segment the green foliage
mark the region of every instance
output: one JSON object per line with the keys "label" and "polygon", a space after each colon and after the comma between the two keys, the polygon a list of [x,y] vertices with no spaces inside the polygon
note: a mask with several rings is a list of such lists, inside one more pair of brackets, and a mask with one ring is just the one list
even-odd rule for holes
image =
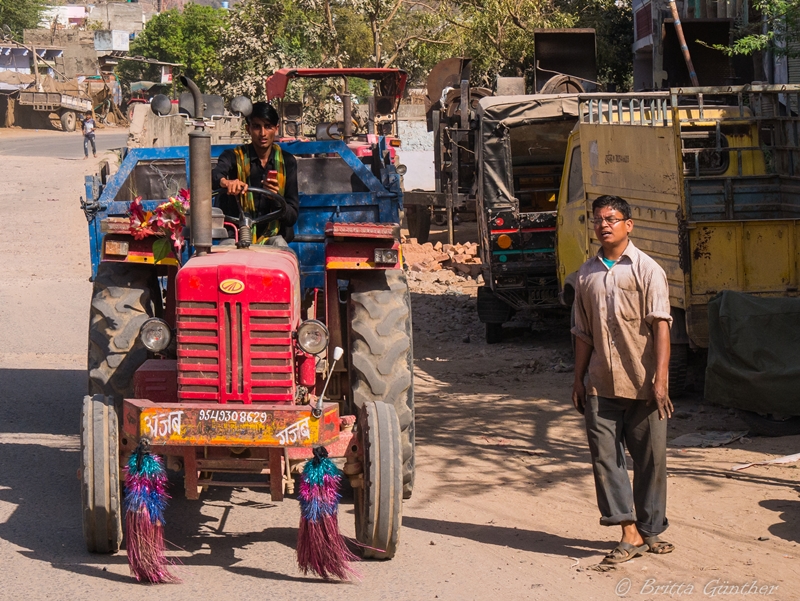
{"label": "green foliage", "polygon": [[763,32],[761,20],[754,20],[748,25],[739,29],[737,33],[737,38],[731,46],[717,45],[711,46],[730,56],[735,55],[750,55],[756,52],[771,49],[776,55],[797,55],[800,50],[800,3],[796,0],[754,0],[752,7],[755,14],[761,13],[767,25],[767,33]]}
{"label": "green foliage", "polygon": [[41,14],[45,6],[45,0],[0,0],[0,27],[7,25],[11,30],[15,40],[22,41],[23,30],[27,28],[36,28],[40,19]]}
{"label": "green foliage", "polygon": [[[209,73],[217,73],[220,68],[218,56],[227,21],[227,11],[191,3],[181,12],[175,9],[162,12],[149,21],[143,31],[131,44],[130,54],[134,56],[142,56],[166,62],[181,63],[186,65],[179,70],[196,82],[203,91],[208,85]],[[150,80],[159,81],[160,68],[139,63],[123,61],[117,71],[124,81]]]}
{"label": "green foliage", "polygon": [[442,18],[454,28],[457,51],[452,54],[472,57],[472,79],[475,84],[491,87],[497,76],[523,76],[534,68],[534,29],[573,27],[577,20],[576,16],[565,11],[549,0],[454,0],[455,5],[442,5],[440,13]]}
{"label": "green foliage", "polygon": [[[219,68],[209,82],[211,90],[230,98],[239,95],[247,96],[255,101],[266,98],[265,82],[267,77],[280,67],[296,66],[293,58],[305,54],[300,39],[291,34],[286,36],[282,25],[287,12],[283,0],[245,0],[231,8],[229,15],[229,25],[222,35],[218,52]],[[286,52],[291,48],[295,52]]]}
{"label": "green foliage", "polygon": [[633,62],[632,58],[633,32],[633,16],[631,0],[563,0],[561,5],[563,10],[577,17],[574,27],[594,28],[596,32],[597,46],[598,76],[600,83],[606,86],[613,83],[620,92],[630,91],[632,87],[632,78]]}

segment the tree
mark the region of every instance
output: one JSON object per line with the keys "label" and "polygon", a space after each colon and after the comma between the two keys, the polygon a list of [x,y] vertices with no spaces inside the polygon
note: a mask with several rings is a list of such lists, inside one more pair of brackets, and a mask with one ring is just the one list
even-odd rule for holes
{"label": "tree", "polygon": [[[208,86],[209,74],[215,74],[220,70],[219,55],[221,40],[228,22],[227,11],[197,4],[189,3],[182,12],[176,9],[167,10],[155,16],[131,45],[130,54],[185,65],[181,70],[185,75],[195,81],[202,90]],[[145,79],[155,79],[159,77],[158,68],[139,63],[123,62],[118,71],[122,79],[128,82]]]}
{"label": "tree", "polygon": [[562,9],[576,17],[574,26],[592,28],[596,30],[598,74],[599,82],[607,86],[612,83],[619,92],[632,90],[632,80],[633,62],[632,58],[633,32],[633,16],[631,0],[560,0]]}
{"label": "tree", "polygon": [[231,8],[229,16],[229,25],[221,37],[219,52],[219,68],[209,82],[211,90],[229,98],[239,95],[247,96],[255,101],[266,98],[265,79],[281,66],[293,66],[286,48],[295,48],[298,55],[304,54],[300,38],[283,38],[282,24],[286,15],[285,6],[281,0],[245,0]]}
{"label": "tree", "polygon": [[440,14],[443,20],[452,26],[457,50],[452,54],[472,57],[472,78],[474,84],[491,87],[497,76],[524,76],[534,68],[534,30],[540,28],[560,28],[573,26],[577,20],[575,16],[563,10],[549,0],[453,0],[454,4],[442,4]]}
{"label": "tree", "polygon": [[724,52],[729,55],[749,55],[753,53],[770,49],[777,55],[794,55],[800,52],[800,4],[795,0],[754,0],[752,7],[754,16],[761,15],[761,19],[753,18],[750,23],[737,31],[738,38],[730,47],[717,45],[713,47]]}
{"label": "tree", "polygon": [[0,0],[0,27],[7,25],[10,29],[14,38],[18,40],[22,39],[23,30],[37,27],[44,7],[44,0]]}

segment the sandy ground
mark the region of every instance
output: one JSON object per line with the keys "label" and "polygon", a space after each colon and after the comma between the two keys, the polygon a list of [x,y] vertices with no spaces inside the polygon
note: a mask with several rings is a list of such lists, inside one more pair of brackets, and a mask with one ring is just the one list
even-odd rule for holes
{"label": "sandy ground", "polygon": [[[299,508],[293,499],[273,504],[266,493],[243,489],[213,489],[198,502],[185,501],[176,481],[166,529],[183,583],[144,589],[129,577],[124,552],[111,557],[87,554],[82,540],[79,485],[77,479],[79,410],[86,387],[85,356],[90,291],[86,221],[78,206],[85,176],[98,162],[53,158],[43,135],[40,159],[4,157],[0,186],[0,408],[0,599],[121,599],[147,595],[165,599],[339,599],[346,595],[367,600],[598,599],[739,598],[732,587],[746,585],[749,597],[791,600],[800,596],[798,465],[755,467],[740,473],[729,472],[732,465],[800,451],[800,437],[772,439],[754,438],[717,449],[669,450],[669,529],[664,537],[678,545],[673,555],[640,557],[608,573],[591,569],[613,545],[618,530],[600,526],[582,420],[570,404],[569,340],[564,319],[520,321],[510,327],[504,343],[487,347],[475,315],[474,281],[431,282],[429,276],[413,281],[418,472],[414,497],[405,503],[400,549],[394,561],[360,563],[363,580],[357,584],[331,584],[300,574],[293,560]],[[746,429],[734,413],[705,405],[697,392],[675,403],[683,416],[670,424],[671,435],[697,431]],[[352,535],[352,505],[346,499],[341,508],[342,529]],[[461,227],[458,235],[469,236],[469,227]]]}

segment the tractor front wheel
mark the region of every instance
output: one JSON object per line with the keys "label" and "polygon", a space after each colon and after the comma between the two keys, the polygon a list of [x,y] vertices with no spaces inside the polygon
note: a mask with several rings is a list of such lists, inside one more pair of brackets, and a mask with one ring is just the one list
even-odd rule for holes
{"label": "tractor front wheel", "polygon": [[118,422],[112,398],[101,395],[84,397],[81,419],[81,489],[83,516],[83,529],[88,551],[95,553],[116,553],[119,549],[123,538],[120,496],[118,431]]}
{"label": "tractor front wheel", "polygon": [[371,401],[383,401],[393,407],[399,419],[403,468],[403,497],[410,498],[414,485],[415,439],[413,382],[413,351],[410,295],[405,274],[402,270],[368,271],[352,278],[349,308],[350,377],[353,402],[358,409]]}
{"label": "tractor front wheel", "polygon": [[362,554],[365,558],[390,559],[395,556],[402,519],[403,464],[400,443],[400,425],[394,408],[385,402],[365,402],[361,410],[358,424],[359,440],[363,455],[363,485],[355,489],[354,507],[355,511],[356,539],[363,545]]}
{"label": "tractor front wheel", "polygon": [[116,401],[133,396],[133,375],[149,356],[139,337],[141,325],[154,314],[151,297],[153,271],[149,267],[122,263],[101,263],[95,280],[90,315],[89,346],[88,356],[89,394],[99,394],[113,397]]}

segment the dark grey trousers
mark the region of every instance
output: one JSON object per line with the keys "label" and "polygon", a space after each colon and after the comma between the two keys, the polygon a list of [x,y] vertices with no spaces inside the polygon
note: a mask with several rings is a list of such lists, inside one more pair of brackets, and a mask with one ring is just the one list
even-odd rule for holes
{"label": "dark grey trousers", "polygon": [[[667,419],[659,420],[656,404],[641,400],[588,396],[584,413],[587,433],[592,459],[598,506],[601,511],[601,525],[617,525],[625,521],[634,521],[642,536],[654,536],[667,529],[666,504],[667,481],[666,464],[666,449]],[[634,475],[632,488],[626,467],[625,452],[626,446],[632,458]]]}

